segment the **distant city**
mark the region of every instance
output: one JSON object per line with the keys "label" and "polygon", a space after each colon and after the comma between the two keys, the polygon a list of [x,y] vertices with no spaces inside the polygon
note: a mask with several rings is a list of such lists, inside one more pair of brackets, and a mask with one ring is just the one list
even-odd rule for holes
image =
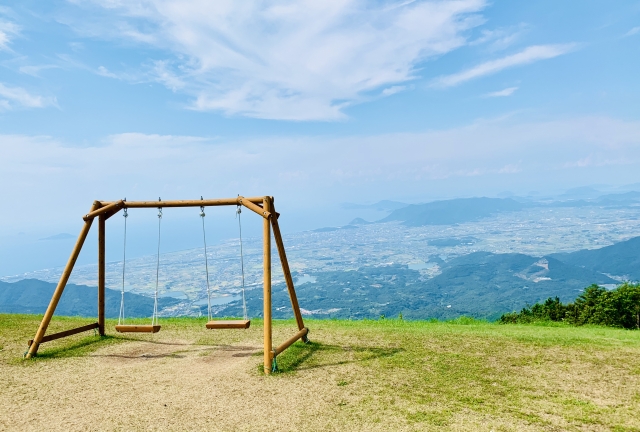
{"label": "distant city", "polygon": [[[538,202],[515,201],[511,199],[488,201],[497,209],[465,222],[448,224],[420,225],[416,222],[397,220],[378,223],[357,219],[344,226],[328,227],[286,235],[284,239],[291,268],[297,284],[312,283],[323,273],[353,271],[368,267],[400,265],[419,272],[422,279],[430,279],[440,274],[442,265],[450,260],[479,251],[497,254],[516,253],[539,257],[561,252],[600,248],[640,235],[640,203],[637,192],[621,202],[617,195],[589,200]],[[180,304],[162,312],[166,315],[187,315],[200,314],[207,303],[207,294],[203,247],[160,254],[159,295],[181,300]],[[219,306],[238,301],[241,289],[241,267],[238,238],[208,248],[210,279],[214,305]],[[125,291],[150,296],[155,290],[156,255],[150,255],[126,261]],[[247,298],[262,284],[262,244],[260,238],[245,238],[244,243]],[[63,268],[54,268],[1,278],[5,283],[31,278],[56,283]],[[97,265],[84,265],[75,268],[69,283],[97,286]],[[122,284],[122,261],[107,263],[107,287],[119,291]],[[284,282],[275,248],[273,254],[274,285]],[[472,200],[451,200],[452,205],[478,205]],[[389,211],[391,217],[404,209],[403,205]],[[514,209],[504,210],[504,204],[519,203]],[[470,209],[463,214],[472,214],[475,209]]]}

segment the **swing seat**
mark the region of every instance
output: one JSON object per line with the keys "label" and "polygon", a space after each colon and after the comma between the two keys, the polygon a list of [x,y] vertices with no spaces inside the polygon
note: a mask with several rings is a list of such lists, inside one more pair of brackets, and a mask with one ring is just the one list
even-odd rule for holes
{"label": "swing seat", "polygon": [[115,328],[117,332],[122,333],[126,333],[130,332],[135,333],[156,333],[160,331],[161,325],[116,325]]}
{"label": "swing seat", "polygon": [[215,320],[207,322],[206,326],[207,329],[246,329],[250,327],[250,320]]}

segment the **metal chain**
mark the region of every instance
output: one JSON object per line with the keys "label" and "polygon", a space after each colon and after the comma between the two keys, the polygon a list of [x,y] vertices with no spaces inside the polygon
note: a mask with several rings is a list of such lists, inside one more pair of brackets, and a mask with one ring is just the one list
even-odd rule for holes
{"label": "metal chain", "polygon": [[242,284],[242,292],[243,312],[243,316],[244,320],[248,320],[248,316],[247,312],[245,292],[245,279],[244,264],[243,249],[242,238],[241,215],[241,208],[239,204],[237,207],[236,214],[238,219],[239,227],[239,238],[240,246],[241,262]]}
{"label": "metal chain", "polygon": [[123,252],[122,280],[121,297],[121,302],[119,316],[118,325],[124,324],[124,300],[125,288],[126,250],[127,228],[127,222],[128,214],[126,206],[123,211],[124,223],[124,229]]}
{"label": "metal chain", "polygon": [[[204,249],[205,262],[206,278],[207,291],[208,303],[208,320],[212,320],[211,305],[211,297],[208,266],[207,246],[206,242],[205,221],[205,217],[204,206],[199,207],[201,210],[200,215],[202,222],[203,237]],[[201,195],[201,201],[203,198]]]}
{"label": "metal chain", "polygon": [[[157,313],[158,305],[158,297],[159,275],[160,252],[161,236],[161,229],[162,211],[162,207],[158,207],[158,240],[157,257],[156,280],[153,315],[152,318],[152,325],[157,325],[158,321]],[[161,201],[161,198],[158,199]]]}

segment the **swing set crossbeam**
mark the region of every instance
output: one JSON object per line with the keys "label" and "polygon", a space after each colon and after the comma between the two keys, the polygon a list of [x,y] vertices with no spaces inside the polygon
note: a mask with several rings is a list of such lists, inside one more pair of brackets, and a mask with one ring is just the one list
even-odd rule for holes
{"label": "swing set crossbeam", "polygon": [[[265,374],[271,374],[274,358],[297,340],[307,341],[308,330],[304,325],[282,239],[278,222],[279,215],[275,210],[272,196],[248,197],[239,196],[234,198],[169,201],[94,201],[89,213],[83,216],[84,224],[38,329],[33,339],[29,341],[29,349],[25,356],[27,359],[35,356],[41,343],[97,328],[100,335],[105,336],[105,299],[106,251],[105,244],[106,236],[105,221],[122,209],[133,208],[207,207],[212,206],[243,206],[263,217],[263,270],[264,370]],[[98,323],[44,336],[91,227],[95,217],[99,219],[98,238]],[[275,240],[298,330],[296,334],[274,349],[272,343],[271,261],[271,237],[272,233]],[[249,328],[250,320],[232,321],[210,321],[206,328]],[[118,332],[143,332],[156,333],[161,327],[156,325],[124,325],[115,327]]]}
{"label": "swing set crossbeam", "polygon": [[242,205],[262,216],[267,218],[270,217],[270,213],[265,211],[259,204],[262,204],[264,197],[244,197],[240,196],[236,198],[210,199],[200,200],[180,200],[158,201],[127,201],[121,200],[112,202],[110,201],[97,201],[99,207],[84,216],[83,219],[87,221],[103,214],[107,214],[111,216],[116,212],[123,208],[159,208],[202,207]]}

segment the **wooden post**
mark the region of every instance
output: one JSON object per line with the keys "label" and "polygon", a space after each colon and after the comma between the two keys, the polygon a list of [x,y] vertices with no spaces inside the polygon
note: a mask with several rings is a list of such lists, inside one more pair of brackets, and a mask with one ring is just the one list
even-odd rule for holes
{"label": "wooden post", "polygon": [[[86,221],[80,233],[76,243],[59,281],[49,305],[45,313],[28,352],[25,357],[28,359],[33,357],[37,352],[40,344],[45,334],[52,317],[72,271],[90,229],[93,219]],[[94,201],[91,211],[95,210],[100,206],[100,202]]]}
{"label": "wooden post", "polygon": [[[272,353],[272,324],[271,283],[271,243],[270,222],[268,218],[263,219],[263,264],[264,268],[263,291],[263,307],[264,329],[264,362],[263,366],[265,375],[271,374],[273,356]],[[270,197],[264,197],[263,202],[263,209],[267,212],[271,212]]]}
{"label": "wooden post", "polygon": [[[271,222],[273,230],[273,234],[277,247],[289,295],[297,325],[299,330],[305,329],[302,316],[300,310],[290,270],[278,222],[278,215],[272,204],[271,213],[272,213]],[[306,332],[302,341],[307,342]]]}
{"label": "wooden post", "polygon": [[99,326],[98,330],[101,337],[105,335],[105,266],[106,261],[105,254],[105,225],[106,219],[104,213],[99,215],[98,220],[99,220],[98,239],[98,322]]}

